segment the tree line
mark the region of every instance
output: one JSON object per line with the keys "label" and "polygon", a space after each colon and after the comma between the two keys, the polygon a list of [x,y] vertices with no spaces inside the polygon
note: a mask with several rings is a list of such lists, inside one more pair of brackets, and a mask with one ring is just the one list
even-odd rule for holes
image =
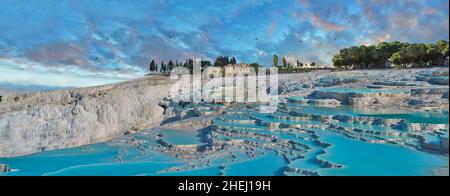
{"label": "tree line", "polygon": [[449,42],[444,40],[437,41],[439,42],[429,44],[417,43],[404,43],[396,41],[392,42],[382,42],[376,45],[363,45],[340,49],[338,54],[334,55],[332,61],[334,66],[338,68],[348,68],[350,67],[359,69],[378,68],[386,68],[392,65],[400,68],[413,67],[417,68],[420,67],[426,67],[443,65],[446,59],[449,55]]}
{"label": "tree line", "polygon": [[[184,67],[191,71],[192,73],[194,63],[194,59],[188,58],[184,63],[182,62],[169,60],[167,64],[163,61],[159,64],[154,61],[156,60],[152,60],[149,64],[149,71],[152,73],[158,72],[163,73],[169,73],[173,68],[178,67]],[[223,67],[227,65],[233,65],[237,64],[237,61],[235,57],[221,56],[220,56],[215,59],[214,64],[213,64],[209,61],[206,60],[200,61],[201,67],[203,69],[213,66],[216,67]]]}

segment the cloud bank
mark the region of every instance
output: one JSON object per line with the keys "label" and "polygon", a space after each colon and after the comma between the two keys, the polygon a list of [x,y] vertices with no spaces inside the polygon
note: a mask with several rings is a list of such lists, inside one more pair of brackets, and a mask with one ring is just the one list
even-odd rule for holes
{"label": "cloud bank", "polygon": [[[88,86],[123,80],[140,76],[144,74],[151,59],[159,61],[178,60],[183,61],[187,58],[212,59],[219,55],[232,55],[242,62],[255,62],[265,65],[270,65],[273,54],[295,57],[306,63],[314,61],[322,65],[329,65],[333,54],[340,48],[358,44],[371,44],[383,41],[432,42],[449,37],[449,19],[448,0],[401,0],[397,1],[385,0],[352,0],[344,1],[322,0],[249,0],[245,1],[233,0],[223,1],[173,0],[169,1],[157,0],[112,1],[102,0],[90,1],[86,0],[74,1],[22,1],[4,0],[0,10],[0,83],[24,83],[61,86],[65,85]],[[80,82],[66,82],[78,78]]]}

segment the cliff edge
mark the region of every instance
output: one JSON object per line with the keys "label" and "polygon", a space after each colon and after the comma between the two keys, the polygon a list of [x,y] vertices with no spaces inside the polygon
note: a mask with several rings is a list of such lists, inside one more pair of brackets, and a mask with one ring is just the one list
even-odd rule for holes
{"label": "cliff edge", "polygon": [[121,83],[77,89],[67,89],[55,91],[12,94],[0,95],[0,157],[9,157],[29,154],[41,151],[79,146],[94,143],[106,141],[131,130],[135,130],[157,126],[164,120],[164,109],[157,104],[168,95],[172,82],[168,77],[153,75],[138,79]]}

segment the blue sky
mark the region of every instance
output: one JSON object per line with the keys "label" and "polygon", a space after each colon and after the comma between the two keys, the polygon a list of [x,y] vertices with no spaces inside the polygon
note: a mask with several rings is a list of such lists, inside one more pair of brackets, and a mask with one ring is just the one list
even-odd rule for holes
{"label": "blue sky", "polygon": [[147,66],[151,59],[166,62],[170,59],[183,61],[187,58],[212,59],[219,55],[236,56],[238,61],[248,63],[255,62],[269,66],[273,54],[284,55],[290,60],[299,60],[307,63],[314,61],[321,65],[329,65],[332,57],[340,48],[358,44],[371,44],[383,41],[434,42],[440,39],[449,40],[449,0],[443,0],[293,0],[174,0],[170,1],[156,0],[139,0],[125,1],[103,0],[20,0],[0,0],[0,83],[59,86],[89,86],[125,80],[142,76],[147,70]]}

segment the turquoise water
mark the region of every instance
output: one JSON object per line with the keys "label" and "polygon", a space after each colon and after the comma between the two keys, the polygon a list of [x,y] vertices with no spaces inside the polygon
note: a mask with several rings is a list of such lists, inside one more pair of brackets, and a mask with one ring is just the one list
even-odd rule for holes
{"label": "turquoise water", "polygon": [[413,123],[419,123],[440,124],[449,124],[448,112],[440,112],[442,113],[432,112],[428,113],[422,112],[415,112],[417,113],[403,114],[405,113],[393,114],[364,114],[361,116],[377,117],[381,118],[394,119],[404,119],[408,122]]}
{"label": "turquoise water", "polygon": [[200,140],[198,136],[199,132],[190,130],[174,129],[165,129],[162,133],[164,134],[163,139],[170,144],[179,145],[180,145],[201,144]]}
{"label": "turquoise water", "polygon": [[88,175],[105,176],[128,176],[147,175],[151,174],[155,175],[160,170],[168,168],[178,164],[173,163],[159,162],[145,161],[143,162],[139,162],[117,163],[109,163],[93,164],[77,166],[72,167],[68,168],[58,171],[44,174],[45,175],[68,176],[84,176]]}
{"label": "turquoise water", "polygon": [[90,145],[88,149],[82,147],[44,152],[31,155],[12,158],[0,158],[0,162],[8,164],[12,168],[19,170],[15,172],[6,173],[6,175],[92,175],[137,175],[143,173],[151,173],[169,167],[180,164],[180,161],[168,156],[161,154],[139,157],[132,155],[128,155],[136,159],[125,159],[121,162],[117,161],[117,157],[120,150],[119,146],[102,143],[98,144]]}
{"label": "turquoise water", "polygon": [[335,169],[321,169],[320,172],[321,175],[369,175],[373,176],[386,175],[399,175],[403,176],[416,175],[433,175],[428,168],[437,168],[447,161],[448,166],[448,158],[442,157],[427,153],[403,148],[397,146],[391,145],[376,144],[353,140],[343,137],[337,134],[332,134],[324,132],[326,133],[320,135],[321,139],[326,142],[336,144],[327,149],[327,153],[319,156],[321,158],[327,160],[332,160],[334,162],[345,166],[343,168]]}
{"label": "turquoise water", "polygon": [[229,165],[225,171],[225,175],[232,176],[267,176],[282,175],[279,173],[283,166],[284,167],[285,163],[282,158],[277,155],[276,153],[272,152],[266,152],[264,155],[258,158],[235,163]]}

